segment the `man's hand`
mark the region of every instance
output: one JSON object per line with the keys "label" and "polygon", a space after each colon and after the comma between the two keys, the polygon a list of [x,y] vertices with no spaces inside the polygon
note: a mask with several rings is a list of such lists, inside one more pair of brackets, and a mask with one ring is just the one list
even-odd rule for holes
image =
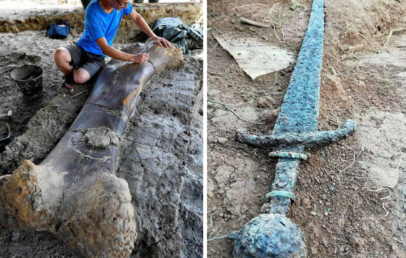
{"label": "man's hand", "polygon": [[136,12],[134,8],[133,10],[129,15],[132,21],[145,33],[152,39],[154,43],[162,47],[164,47],[166,48],[170,46],[170,44],[166,39],[156,36],[152,30],[151,30],[146,22],[141,16],[141,15]]}
{"label": "man's hand", "polygon": [[142,53],[144,54],[136,55],[132,56],[132,60],[131,61],[135,63],[143,64],[147,62],[149,57],[149,54]]}
{"label": "man's hand", "polygon": [[155,36],[157,37],[153,37],[150,39],[152,39],[154,43],[162,47],[166,47],[165,48],[169,47],[170,43],[165,39],[161,37]]}

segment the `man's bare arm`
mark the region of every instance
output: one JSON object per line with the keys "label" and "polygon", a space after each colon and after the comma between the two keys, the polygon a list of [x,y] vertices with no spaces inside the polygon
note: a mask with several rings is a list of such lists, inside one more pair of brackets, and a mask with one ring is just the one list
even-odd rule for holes
{"label": "man's bare arm", "polygon": [[147,54],[133,55],[123,52],[112,47],[108,45],[106,40],[104,37],[96,40],[97,43],[100,48],[104,54],[114,59],[120,60],[122,61],[126,61],[143,64],[143,63],[147,62],[149,55]]}

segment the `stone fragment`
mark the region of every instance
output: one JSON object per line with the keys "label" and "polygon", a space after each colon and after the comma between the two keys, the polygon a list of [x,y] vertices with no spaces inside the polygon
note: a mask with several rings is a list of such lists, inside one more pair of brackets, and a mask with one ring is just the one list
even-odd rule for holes
{"label": "stone fragment", "polygon": [[19,31],[16,26],[12,26],[11,29],[14,34],[17,34]]}
{"label": "stone fragment", "polygon": [[261,120],[263,120],[268,124],[270,124],[276,121],[277,118],[280,113],[280,108],[276,108],[276,109],[269,110],[269,109],[266,110],[261,113]]}
{"label": "stone fragment", "polygon": [[263,107],[270,107],[274,105],[275,101],[272,97],[268,96],[264,96],[266,97],[260,97],[258,100],[258,106]]}
{"label": "stone fragment", "polygon": [[229,179],[234,170],[234,168],[230,166],[226,165],[222,165],[217,168],[215,178],[219,186],[224,186]]}
{"label": "stone fragment", "polygon": [[302,203],[305,208],[308,209],[311,207],[310,200],[307,198],[303,198]]}
{"label": "stone fragment", "polygon": [[229,140],[227,138],[219,137],[217,140],[217,142],[223,144],[227,142]]}
{"label": "stone fragment", "polygon": [[207,91],[209,92],[207,93],[209,97],[213,97],[221,93],[221,91],[219,90],[209,90],[211,91]]}

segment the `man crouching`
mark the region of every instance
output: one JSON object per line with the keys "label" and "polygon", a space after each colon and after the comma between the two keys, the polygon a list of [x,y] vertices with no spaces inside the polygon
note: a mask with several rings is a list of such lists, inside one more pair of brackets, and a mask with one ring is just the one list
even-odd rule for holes
{"label": "man crouching", "polygon": [[88,6],[85,13],[85,22],[84,31],[78,42],[74,46],[69,45],[57,48],[54,54],[55,65],[63,72],[65,80],[64,84],[68,83],[72,78],[75,83],[81,84],[86,82],[99,72],[105,63],[104,56],[108,56],[114,59],[142,64],[148,61],[149,54],[132,55],[113,48],[112,44],[118,30],[121,21],[124,15],[129,15],[132,21],[156,43],[160,46],[169,47],[169,42],[163,38],[156,36],[145,21],[133,8],[129,0],[93,0]]}

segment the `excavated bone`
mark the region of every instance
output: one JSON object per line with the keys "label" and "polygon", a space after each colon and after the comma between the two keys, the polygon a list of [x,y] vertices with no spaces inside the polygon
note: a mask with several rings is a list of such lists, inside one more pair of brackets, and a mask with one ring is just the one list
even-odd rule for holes
{"label": "excavated bone", "polygon": [[125,132],[129,119],[135,110],[139,94],[154,74],[160,70],[175,67],[183,62],[181,51],[175,46],[166,49],[149,42],[150,46],[141,45],[130,50],[131,54],[139,54],[149,50],[149,62],[143,65],[112,60],[101,72],[89,97],[82,110],[69,130],[44,161],[38,166],[26,159],[13,174],[0,177],[0,224],[9,229],[45,231],[53,233],[69,245],[77,252],[85,257],[109,258],[114,257],[127,257],[132,251],[136,237],[136,225],[130,191],[126,181],[115,176],[119,151],[120,142]]}

